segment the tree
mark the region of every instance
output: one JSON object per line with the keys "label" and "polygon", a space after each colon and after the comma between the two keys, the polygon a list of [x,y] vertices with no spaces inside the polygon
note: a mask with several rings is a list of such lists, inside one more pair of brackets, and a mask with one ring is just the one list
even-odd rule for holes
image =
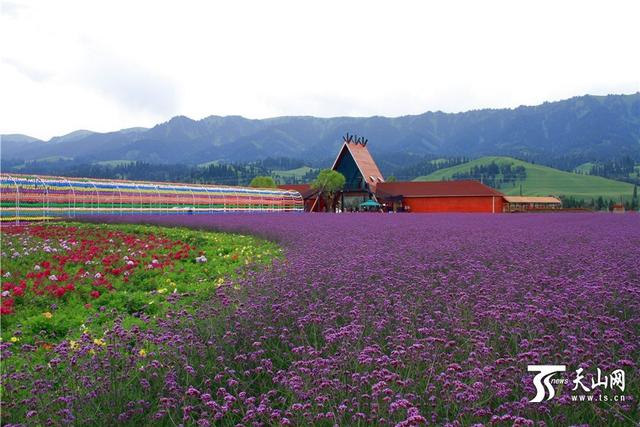
{"label": "tree", "polygon": [[631,209],[634,210],[638,209],[639,205],[638,195],[637,190],[637,185],[634,185],[634,188],[631,203]]}
{"label": "tree", "polygon": [[268,188],[275,188],[276,184],[273,178],[269,176],[256,176],[251,180],[250,185],[251,187]]}
{"label": "tree", "polygon": [[396,182],[397,180],[397,178],[393,175],[390,176],[385,179],[385,182]]}
{"label": "tree", "polygon": [[312,186],[313,189],[318,190],[321,195],[324,196],[327,202],[325,209],[327,211],[334,206],[334,200],[338,192],[344,187],[346,180],[344,176],[340,173],[331,169],[324,169],[318,174],[317,178],[313,181]]}

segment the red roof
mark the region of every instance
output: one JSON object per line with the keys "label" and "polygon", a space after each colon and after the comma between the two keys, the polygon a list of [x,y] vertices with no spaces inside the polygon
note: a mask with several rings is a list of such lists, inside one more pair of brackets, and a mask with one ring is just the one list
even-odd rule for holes
{"label": "red roof", "polygon": [[371,191],[375,191],[376,185],[384,180],[383,176],[365,144],[360,144],[353,142],[351,143],[345,142],[338,155],[331,169],[335,169],[345,149],[349,151],[353,158],[362,175],[365,179]]}
{"label": "red roof", "polygon": [[436,181],[430,182],[422,181],[400,182],[387,182],[378,184],[375,194],[383,198],[387,197],[396,197],[400,196],[407,197],[446,197],[469,196],[504,196],[500,192],[477,181],[473,180],[461,180],[459,181]]}
{"label": "red roof", "polygon": [[310,184],[285,184],[276,186],[280,189],[298,191],[302,196],[304,200],[316,194],[317,190],[313,189]]}

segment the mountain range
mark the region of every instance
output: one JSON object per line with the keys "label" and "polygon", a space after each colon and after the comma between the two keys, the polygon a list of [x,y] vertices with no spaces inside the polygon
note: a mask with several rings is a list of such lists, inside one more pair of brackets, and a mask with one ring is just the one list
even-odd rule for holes
{"label": "mountain range", "polygon": [[211,161],[244,162],[273,157],[299,158],[314,166],[334,157],[346,133],[361,135],[369,140],[369,147],[375,158],[395,159],[399,162],[422,156],[457,156],[478,157],[488,155],[513,156],[530,160],[570,157],[599,161],[627,156],[640,160],[640,93],[626,95],[584,96],[533,106],[523,106],[512,109],[486,109],[457,113],[429,112],[422,114],[390,118],[381,116],[320,118],[305,116],[291,116],[257,120],[234,116],[210,116],[198,121],[181,115],[150,128],[133,128],[104,133],[81,130],[45,141],[19,134],[1,135],[0,154],[4,160],[34,160],[58,157],[86,163],[113,160],[137,160],[155,163],[173,163],[198,164]]}

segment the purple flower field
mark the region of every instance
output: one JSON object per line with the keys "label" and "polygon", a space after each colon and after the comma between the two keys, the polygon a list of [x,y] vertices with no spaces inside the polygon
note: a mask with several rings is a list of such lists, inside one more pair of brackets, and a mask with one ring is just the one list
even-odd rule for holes
{"label": "purple flower field", "polygon": [[[51,413],[52,424],[208,425],[403,425],[635,425],[640,419],[638,365],[640,357],[640,215],[581,214],[494,215],[260,214],[92,218],[99,222],[139,222],[249,233],[277,241],[285,248],[285,257],[268,270],[248,270],[240,280],[220,286],[213,301],[204,301],[192,311],[172,312],[149,329],[116,325],[107,335],[101,352],[93,341],[58,344],[48,364],[30,368],[13,367],[2,375],[3,413],[14,416],[5,422],[29,424],[36,413]],[[537,391],[527,365],[566,365],[566,371],[553,377],[569,379],[565,384],[554,384],[555,398],[532,404]],[[596,386],[598,367],[604,376],[620,368],[625,372],[625,388]],[[2,343],[3,358],[12,353],[29,353],[30,347]],[[590,391],[572,390],[579,368]],[[573,401],[575,394],[593,395],[595,401]],[[612,396],[625,396],[625,401],[614,401]]]}

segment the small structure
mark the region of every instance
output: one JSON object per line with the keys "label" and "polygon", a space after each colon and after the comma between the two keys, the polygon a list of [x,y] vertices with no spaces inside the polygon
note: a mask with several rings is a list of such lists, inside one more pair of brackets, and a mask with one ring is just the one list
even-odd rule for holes
{"label": "small structure", "polygon": [[308,212],[314,211],[315,212],[321,212],[325,210],[325,203],[318,190],[314,189],[310,184],[284,184],[278,185],[278,189],[298,192],[302,197],[305,211]]}
{"label": "small structure", "polygon": [[625,208],[623,204],[614,204],[612,208],[612,212],[615,213],[625,213]]}
{"label": "small structure", "polygon": [[562,204],[561,200],[555,197],[519,196],[504,196],[505,202],[505,207],[504,205],[505,212],[525,212],[542,211],[562,209]]}
{"label": "small structure", "polygon": [[361,209],[368,211],[372,211],[376,212],[380,211],[381,207],[382,207],[379,203],[371,199],[364,202],[359,205]]}

